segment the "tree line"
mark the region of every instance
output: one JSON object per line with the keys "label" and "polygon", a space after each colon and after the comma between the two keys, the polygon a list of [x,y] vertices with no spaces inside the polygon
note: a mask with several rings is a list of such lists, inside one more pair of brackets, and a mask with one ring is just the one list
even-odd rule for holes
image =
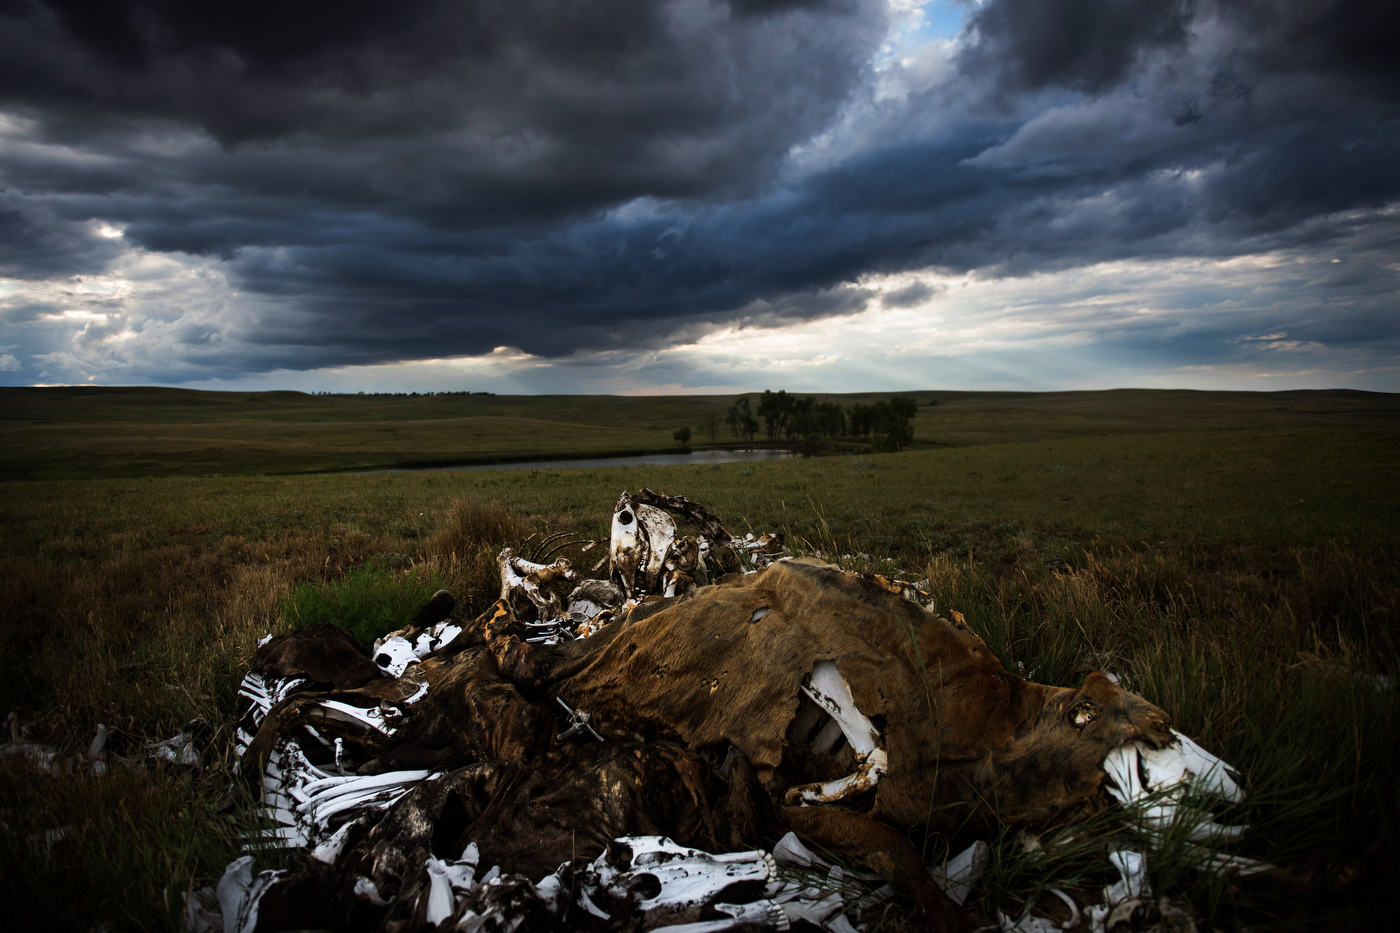
{"label": "tree line", "polygon": [[[727,423],[737,440],[754,441],[760,427],[759,418],[770,442],[801,440],[811,444],[823,438],[872,437],[872,447],[878,450],[902,450],[912,442],[914,434],[913,423],[918,407],[917,399],[906,396],[897,396],[868,405],[857,402],[848,409],[836,402],[819,402],[813,397],[800,398],[785,391],[764,390],[755,410],[745,395],[727,409]],[[716,432],[713,422],[709,427],[712,438]]]}

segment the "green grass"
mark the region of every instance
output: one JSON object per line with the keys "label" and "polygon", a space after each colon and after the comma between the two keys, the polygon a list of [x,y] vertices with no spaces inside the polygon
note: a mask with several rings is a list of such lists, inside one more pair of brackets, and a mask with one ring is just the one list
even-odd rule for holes
{"label": "green grass", "polygon": [[380,555],[363,568],[350,571],[340,578],[324,583],[299,583],[281,606],[282,617],[293,629],[321,623],[331,623],[347,630],[368,647],[381,637],[408,624],[418,610],[446,581],[441,575],[415,568],[400,572],[396,567],[408,564],[411,560],[404,554]]}
{"label": "green grass", "polygon": [[[1306,410],[1274,411],[1277,397],[1218,398],[1189,393],[1138,398],[1104,392],[1060,397],[964,397],[920,414],[921,450],[756,464],[492,472],[128,478],[0,483],[0,605],[0,699],[45,740],[73,753],[85,747],[98,721],[137,737],[166,738],[195,715],[210,722],[209,767],[192,783],[166,773],[139,784],[73,775],[35,780],[8,767],[0,775],[2,883],[13,904],[28,896],[12,886],[72,892],[63,925],[178,926],[179,892],[216,880],[237,828],[212,810],[225,789],[235,688],[260,635],[317,619],[366,622],[366,639],[400,625],[417,600],[446,584],[470,613],[496,596],[495,552],[540,530],[603,536],[618,492],[646,485],[709,505],[734,532],[782,530],[797,547],[823,552],[854,569],[896,570],[927,583],[941,608],[961,610],[1007,666],[1051,684],[1077,684],[1091,667],[1111,666],[1188,733],[1245,774],[1249,798],[1224,818],[1253,826],[1239,852],[1294,866],[1318,860],[1340,879],[1360,852],[1382,871],[1394,871],[1400,802],[1400,690],[1376,688],[1376,677],[1400,675],[1400,484],[1395,462],[1400,430],[1393,397],[1308,396]],[[1191,872],[1168,845],[1149,862],[1156,881],[1194,902],[1209,927],[1273,927],[1296,915],[1380,909],[1375,887],[1361,878],[1332,902],[1268,899]],[[1103,884],[1101,852],[1091,846],[1029,861],[1010,834],[993,841],[998,858],[974,905],[985,921],[996,907],[1012,912],[1046,886]],[[33,860],[30,836],[66,824],[73,834],[48,869]],[[1104,827],[1096,846],[1128,827]]]}

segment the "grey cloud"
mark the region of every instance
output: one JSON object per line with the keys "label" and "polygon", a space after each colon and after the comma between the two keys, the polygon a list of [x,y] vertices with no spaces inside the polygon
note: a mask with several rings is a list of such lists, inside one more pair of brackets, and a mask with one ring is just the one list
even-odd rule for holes
{"label": "grey cloud", "polygon": [[46,316],[60,313],[62,309],[58,306],[49,302],[40,302],[21,300],[13,303],[0,301],[0,321],[7,325],[16,326],[29,324],[39,320]]}
{"label": "grey cloud", "polygon": [[1120,82],[1145,51],[1182,46],[1194,7],[1192,0],[988,0],[973,11],[967,24],[978,40],[967,47],[962,63],[964,70],[978,74],[994,73],[1001,87],[1016,90],[1035,90],[1051,85],[1096,92]]}
{"label": "grey cloud", "polygon": [[[1193,33],[1217,34],[1227,30],[1233,62],[1224,62],[1216,78],[1220,87],[1247,94],[1248,82],[1241,82],[1235,68],[1269,72],[1340,74],[1374,81],[1392,97],[1400,88],[1400,69],[1393,51],[1400,36],[1400,9],[1385,0],[988,0],[972,11],[967,25],[969,41],[959,59],[964,71],[975,77],[993,76],[1001,90],[1020,91],[1056,87],[1096,93],[1112,88],[1132,75],[1145,56],[1182,50]],[[1190,120],[1189,106],[1181,114]]]}
{"label": "grey cloud", "polygon": [[39,204],[0,189],[0,276],[33,280],[98,271],[123,250],[110,239],[98,236],[92,224],[79,219],[65,219]]}
{"label": "grey cloud", "polygon": [[886,293],[882,297],[882,303],[885,307],[898,308],[903,308],[916,306],[934,295],[936,291],[925,282],[914,282],[902,288]]}
{"label": "grey cloud", "polygon": [[1400,92],[1400,66],[1394,52],[1400,38],[1400,7],[1385,0],[1217,0],[1220,15],[1251,39],[1241,44],[1243,56],[1256,67],[1275,72],[1307,71],[1339,74],[1376,81],[1391,97]]}

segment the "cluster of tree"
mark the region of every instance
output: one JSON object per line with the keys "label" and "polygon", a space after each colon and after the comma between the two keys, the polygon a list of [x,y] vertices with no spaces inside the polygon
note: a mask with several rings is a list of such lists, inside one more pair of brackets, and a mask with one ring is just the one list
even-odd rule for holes
{"label": "cluster of tree", "polygon": [[913,419],[917,416],[918,404],[915,398],[903,396],[895,396],[890,399],[878,401],[869,406],[857,403],[853,405],[848,417],[850,436],[867,436],[874,435],[882,442],[876,445],[880,449],[901,450],[912,442],[914,436]]}
{"label": "cluster of tree", "polygon": [[753,441],[759,426],[757,421],[753,416],[747,396],[742,396],[735,405],[729,407],[727,411],[727,422],[737,439]]}
{"label": "cluster of tree", "polygon": [[801,398],[788,395],[783,389],[776,392],[765,390],[759,402],[757,412],[763,418],[769,441],[784,439],[791,441],[797,438],[813,440],[823,437],[835,438],[847,435],[847,418],[842,406],[834,402],[817,402],[813,397]]}
{"label": "cluster of tree", "polygon": [[[764,390],[756,410],[751,410],[747,395],[728,409],[727,423],[737,439],[753,441],[759,426],[755,413],[762,421],[770,442],[801,440],[810,444],[823,438],[866,437],[874,436],[873,445],[876,449],[901,450],[913,441],[913,422],[919,406],[913,397],[897,396],[868,405],[856,404],[848,411],[836,402],[819,402],[813,397],[800,398],[785,391]],[[712,442],[715,428],[711,425]]]}

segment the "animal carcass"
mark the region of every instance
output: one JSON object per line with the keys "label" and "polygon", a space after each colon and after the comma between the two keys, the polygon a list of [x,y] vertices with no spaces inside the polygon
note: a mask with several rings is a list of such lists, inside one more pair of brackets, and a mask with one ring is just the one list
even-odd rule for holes
{"label": "animal carcass", "polygon": [[[1035,684],[1007,671],[955,612],[951,620],[922,606],[908,586],[807,560],[781,559],[781,541],[731,538],[713,515],[686,500],[644,492],[618,500],[610,541],[608,581],[589,581],[561,600],[548,586],[576,577],[566,560],[547,565],[502,554],[502,598],[473,621],[426,614],[358,660],[347,656],[343,632],[297,632],[263,646],[245,685],[239,763],[277,824],[258,842],[303,844],[314,851],[289,873],[245,886],[239,920],[251,931],[284,925],[415,931],[444,923],[475,930],[490,916],[579,928],[638,929],[683,923],[775,928],[803,916],[840,929],[836,913],[781,887],[768,860],[704,854],[753,850],[789,833],[913,894],[930,928],[966,928],[968,919],[932,878],[906,833],[974,831],[997,822],[1034,827],[1084,816],[1137,795],[1136,774],[1147,783],[1203,777],[1229,797],[1225,767],[1172,732],[1166,713],[1096,673],[1074,688]],[[658,878],[710,878],[686,896],[663,895]],[[321,641],[340,658],[333,673],[293,659],[315,659]],[[677,537],[672,511],[698,528],[695,538]],[[477,866],[499,866],[488,892]],[[674,908],[662,924],[658,897]],[[363,679],[376,660],[383,674]]]}

